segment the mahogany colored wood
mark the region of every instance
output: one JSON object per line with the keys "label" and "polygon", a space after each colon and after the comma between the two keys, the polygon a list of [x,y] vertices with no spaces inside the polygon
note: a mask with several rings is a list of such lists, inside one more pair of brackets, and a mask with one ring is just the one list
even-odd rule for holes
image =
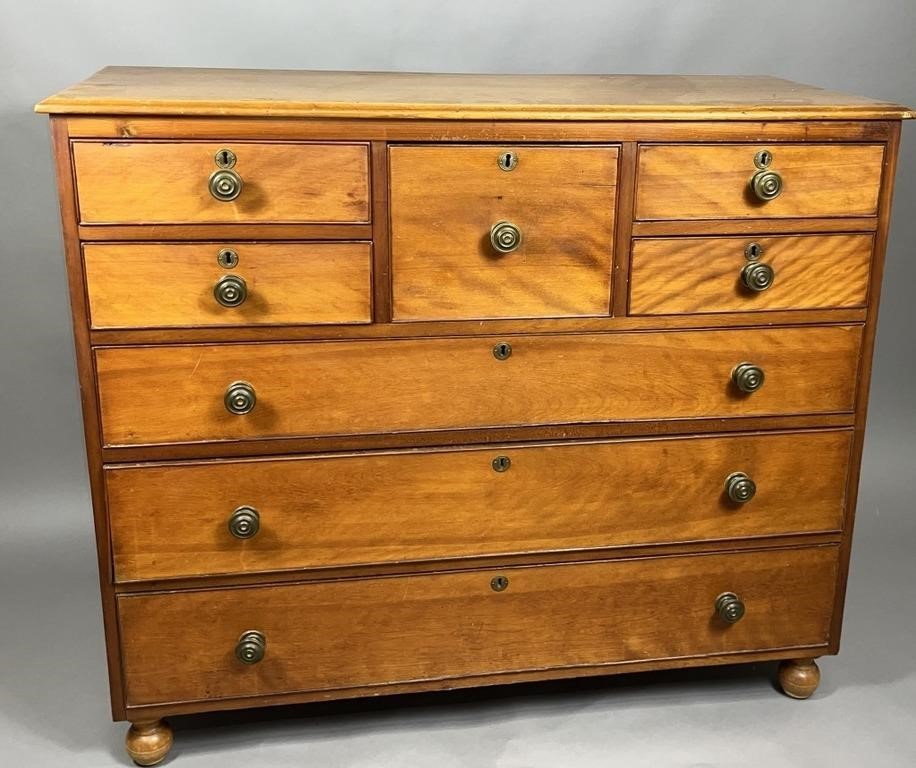
{"label": "mahogany colored wood", "polygon": [[[83,252],[92,328],[192,327],[286,324],[342,324],[371,322],[371,246],[367,243],[259,243],[222,241],[207,243],[137,243],[85,244]],[[240,306],[228,307],[219,304],[213,292],[217,282],[228,275],[243,280],[248,294]],[[217,255],[228,248],[238,256],[237,266],[229,268],[219,265]]]}
{"label": "mahogany colored wood", "polygon": [[852,142],[887,142],[892,121],[872,120],[854,122],[839,120],[735,121],[584,121],[576,122],[513,120],[509,121],[448,119],[440,120],[386,120],[366,118],[334,119],[327,118],[130,116],[90,116],[72,115],[59,118],[67,120],[70,137],[120,139],[156,139],[181,137],[187,139],[266,139],[336,141],[349,140],[391,142],[432,141],[446,143],[466,143],[470,141],[511,142],[621,142],[696,141],[699,136],[705,142],[764,142],[785,141]]}
{"label": "mahogany colored wood", "polygon": [[[393,317],[396,321],[509,317],[542,317],[610,314],[608,302],[613,244],[618,149],[614,147],[485,145],[481,146],[393,146],[389,151]],[[520,232],[520,242],[514,252],[502,253],[491,244],[491,227],[507,221]],[[501,169],[497,160],[506,153],[518,164],[511,170]]]}
{"label": "mahogany colored wood", "polygon": [[[837,562],[835,546],[746,553],[502,569],[433,575],[323,582],[302,585],[125,596],[118,598],[128,702],[135,706],[305,690],[314,691],[520,671],[784,648],[788,645],[824,643],[827,638]],[[244,632],[260,632],[266,641],[263,661],[243,665],[236,657],[236,646]],[[747,607],[744,619],[730,626],[716,615],[715,601],[724,592],[735,592]],[[493,579],[506,579],[504,589]]]}
{"label": "mahogany colored wood", "polygon": [[169,725],[164,720],[134,720],[131,725],[126,735],[125,744],[129,757],[139,766],[151,766],[159,764],[165,759],[173,744],[173,733]]}
{"label": "mahogany colored wood", "polygon": [[[852,411],[861,328],[856,325],[797,328],[563,336],[534,336],[243,345],[203,345],[98,349],[95,353],[105,446],[200,442],[252,438],[361,434],[539,424],[567,424],[680,418],[834,413]],[[746,396],[732,384],[732,370],[745,360],[762,367],[768,379],[759,391]],[[256,393],[257,405],[244,416],[228,412],[223,396],[231,383],[246,382]],[[509,359],[496,360],[495,349],[500,343],[512,346]]]}
{"label": "mahogany colored wood", "polygon": [[846,523],[847,534],[842,543],[840,553],[840,565],[831,630],[830,653],[838,653],[841,639],[857,497],[864,443],[872,365],[877,326],[881,288],[893,200],[894,181],[897,165],[901,126],[898,122],[894,127],[888,143],[882,175],[879,215],[880,224],[876,238],[872,271],[872,278],[869,283],[868,312],[857,374],[858,382],[853,451],[848,480],[848,500]]}
{"label": "mahogany colored wood", "polygon": [[[360,564],[438,560],[528,552],[550,552],[676,542],[708,541],[841,530],[851,433],[833,431],[763,436],[491,447],[452,451],[369,453],[314,458],[111,467],[105,472],[116,581],[126,581]],[[227,524],[233,511],[245,505],[258,511],[260,527],[252,539],[233,537]],[[756,482],[757,494],[744,505],[732,502],[725,493],[725,479],[739,470]],[[508,469],[495,471],[493,462],[508,461]],[[652,468],[643,483],[632,480]]]}
{"label": "mahogany colored wood", "polygon": [[800,144],[769,148],[773,158],[770,168],[783,177],[783,192],[775,199],[763,203],[750,192],[749,181],[757,171],[754,160],[761,147],[756,145],[710,146],[697,145],[645,146],[640,147],[635,217],[642,220],[669,219],[720,219],[751,217],[797,217],[868,216],[876,214],[884,148],[882,144],[834,146],[830,145]]}
{"label": "mahogany colored wood", "polygon": [[778,676],[780,685],[786,695],[796,699],[808,699],[816,690],[820,681],[820,670],[814,659],[794,659],[782,661],[779,666]]}
{"label": "mahogany colored wood", "polygon": [[[677,238],[639,239],[632,244],[629,310],[633,315],[654,315],[788,309],[825,309],[837,307],[863,307],[866,300],[874,237],[867,234],[852,235],[769,236],[746,238]],[[776,274],[773,285],[761,292],[750,290],[740,277],[749,260],[745,251],[753,244],[758,245],[762,255],[751,260],[770,266]]]}
{"label": "mahogany colored wood", "polygon": [[[275,223],[359,223],[369,221],[369,186],[368,149],[365,144],[250,143],[185,142],[120,142],[74,141],[72,145],[81,222],[97,224],[153,224],[266,222]],[[214,156],[224,148],[238,156],[232,170],[241,176],[243,183],[239,197],[228,203],[212,197],[207,184],[212,173],[219,169]]]}
{"label": "mahogany colored wood", "polygon": [[915,115],[904,106],[821,89],[771,77],[632,75],[502,75],[175,68],[155,67],[106,67],[86,80],[40,102],[35,111],[68,114],[143,115],[192,115],[353,118],[588,120],[672,120],[899,119]]}
{"label": "mahogany colored wood", "polygon": [[[180,713],[741,661],[783,660],[783,688],[808,696],[816,683],[815,657],[838,652],[881,279],[900,130],[909,109],[766,78],[499,76],[169,70],[113,68],[38,105],[52,120],[96,534],[113,717],[134,722],[127,745],[148,759],[171,738],[161,718]],[[253,301],[226,324],[189,300],[219,275],[211,249],[222,242],[238,247]],[[524,224],[525,245],[546,233],[552,248],[482,261],[480,243],[494,213]],[[754,298],[735,291],[744,242],[760,241],[778,276],[771,290]],[[235,150],[245,187],[237,203],[213,202],[205,184],[221,148]],[[761,205],[747,195],[754,154],[769,149],[786,186],[778,199]],[[253,501],[262,514],[259,536],[244,542],[230,537],[225,520],[236,506]],[[250,416],[230,417],[221,404],[228,382],[251,379],[259,402]],[[266,660],[244,669],[233,654],[240,632],[257,627],[268,634]],[[724,474],[745,470],[757,483],[757,496],[737,509],[723,505]],[[728,384],[732,368],[745,359],[764,367],[764,389],[742,398]],[[726,589],[740,593],[749,613],[730,629],[715,622],[713,602]],[[500,183],[524,175],[530,157],[549,158],[540,175],[498,200]],[[509,173],[471,159],[514,151],[522,162]],[[247,315],[269,288],[269,313]],[[513,345],[506,361],[492,356],[499,341]],[[353,252],[352,258],[312,260],[306,255]],[[508,472],[493,471],[496,456],[510,458]],[[507,591],[490,589],[496,576],[509,577]]]}
{"label": "mahogany colored wood", "polygon": [[89,478],[105,640],[112,717],[116,720],[125,720],[125,712],[116,605],[113,587],[113,566],[111,557],[101,457],[101,436],[94,362],[89,336],[88,310],[77,229],[78,219],[66,119],[52,116],[50,120],[50,132],[58,188],[65,261],[68,275],[70,305],[73,321],[74,343]]}
{"label": "mahogany colored wood", "polygon": [[[497,334],[609,332],[658,330],[698,330],[731,327],[756,327],[760,321],[759,314],[752,312],[656,316],[629,316],[610,318],[568,318],[396,323],[382,323],[329,326],[291,326],[214,328],[102,329],[89,331],[93,347],[220,342],[284,341],[391,338],[413,339],[449,336],[485,336]],[[766,326],[838,324],[864,323],[867,314],[864,308],[813,310],[772,310],[766,314]]]}

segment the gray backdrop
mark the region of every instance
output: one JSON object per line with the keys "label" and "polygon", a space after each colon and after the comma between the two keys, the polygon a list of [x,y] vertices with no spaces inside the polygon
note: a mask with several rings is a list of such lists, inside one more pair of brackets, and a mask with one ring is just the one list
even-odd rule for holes
{"label": "gray backdrop", "polygon": [[[512,72],[574,72],[771,74],[916,106],[916,4],[911,0],[736,0],[680,2],[602,0],[414,2],[407,0],[316,0],[312,2],[147,2],[0,0],[0,598],[0,763],[12,766],[125,764],[120,745],[124,726],[110,724],[88,497],[58,215],[45,118],[31,114],[33,102],[109,64]],[[824,680],[816,698],[802,705],[776,696],[767,677],[772,667],[616,678],[609,681],[517,688],[490,699],[478,694],[416,697],[369,705],[287,709],[254,725],[236,716],[179,720],[176,752],[179,765],[452,766],[644,766],[911,765],[916,761],[916,660],[912,497],[916,417],[913,401],[916,208],[916,128],[905,125],[891,232],[843,652],[823,662]]]}

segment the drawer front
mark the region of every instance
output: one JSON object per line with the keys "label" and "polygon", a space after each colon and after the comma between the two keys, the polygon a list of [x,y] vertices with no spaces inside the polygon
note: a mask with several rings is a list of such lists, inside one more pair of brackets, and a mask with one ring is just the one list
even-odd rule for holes
{"label": "drawer front", "polygon": [[829,145],[807,144],[767,146],[772,158],[767,170],[777,172],[782,180],[782,192],[774,199],[763,201],[752,190],[750,181],[758,171],[754,157],[765,147],[757,144],[738,145],[648,145],[640,147],[637,183],[636,219],[648,220],[765,217],[869,216],[876,214],[884,152],[884,145]]}
{"label": "drawer front", "polygon": [[630,315],[655,315],[692,313],[864,307],[866,303],[873,244],[872,234],[842,234],[834,235],[691,238],[648,238],[634,240],[632,247],[629,310]]}
{"label": "drawer front", "polygon": [[[105,348],[95,351],[104,444],[133,445],[293,436],[351,435],[483,427],[687,418],[848,412],[852,410],[861,326],[788,328],[544,336]],[[766,376],[763,386],[751,394],[740,393],[732,381],[733,371],[744,361],[760,366]],[[227,393],[247,389],[238,402],[255,406],[241,416],[226,407]],[[504,361],[495,357],[511,342],[511,354]]]}
{"label": "drawer front", "polygon": [[[394,320],[400,320],[608,315],[618,152],[615,147],[401,146],[390,148],[391,246]],[[511,248],[517,233],[517,246],[504,254],[493,245],[493,238],[504,248]],[[509,155],[502,165],[517,163],[510,171],[500,168],[500,155]]]}
{"label": "drawer front", "polygon": [[371,321],[371,246],[367,243],[144,243],[85,244],[83,251],[91,320],[93,328],[107,328],[295,324],[367,323]]}
{"label": "drawer front", "polygon": [[[445,451],[364,454],[344,456],[110,468],[105,473],[116,580],[123,581],[344,565],[397,562],[630,545],[728,539],[793,533],[838,531],[842,528],[851,432],[833,432],[590,443]],[[750,478],[757,490],[748,502],[731,500],[726,481],[740,472]]]}
{"label": "drawer front", "polygon": [[[329,144],[209,142],[116,142],[76,141],[72,146],[81,221],[86,224],[129,223],[133,224],[202,223],[353,223],[369,221],[368,148],[363,144]],[[234,165],[227,170],[241,178],[241,190],[233,201],[218,200],[210,191],[211,176],[222,169],[217,165],[217,154],[228,148],[236,157]]]}
{"label": "drawer front", "polygon": [[[131,706],[299,691],[328,690],[549,668],[563,668],[826,644],[838,561],[836,547],[813,548],[521,568],[277,586],[126,596],[118,598],[127,704]],[[244,665],[235,654],[240,637],[250,630],[260,633],[265,641],[262,661]],[[724,592],[735,592],[747,609],[742,620],[730,625],[716,616],[715,601]],[[509,581],[504,591],[494,591],[490,581],[501,576]]]}

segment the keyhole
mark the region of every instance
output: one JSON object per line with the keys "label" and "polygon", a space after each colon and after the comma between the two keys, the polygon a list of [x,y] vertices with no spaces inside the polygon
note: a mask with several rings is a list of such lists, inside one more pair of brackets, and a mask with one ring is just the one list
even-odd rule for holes
{"label": "keyhole", "polygon": [[492,461],[492,467],[494,471],[501,473],[507,471],[511,465],[511,459],[507,456],[502,455],[495,457]]}
{"label": "keyhole", "polygon": [[510,344],[505,342],[500,342],[495,345],[493,349],[494,357],[499,360],[505,360],[511,356],[512,352],[512,348]]}
{"label": "keyhole", "polygon": [[236,155],[230,150],[224,148],[217,151],[214,156],[214,160],[217,166],[221,169],[231,169],[236,163]]}
{"label": "keyhole", "polygon": [[509,584],[509,581],[507,577],[503,576],[497,576],[492,579],[490,583],[491,587],[493,591],[500,592],[506,590]]}
{"label": "keyhole", "polygon": [[762,256],[763,250],[762,246],[756,242],[750,242],[745,249],[745,256],[748,261],[756,261]]}
{"label": "keyhole", "polygon": [[516,167],[518,160],[517,155],[510,151],[502,153],[498,156],[497,163],[500,169],[504,171],[511,171]]}
{"label": "keyhole", "polygon": [[772,163],[772,153],[767,150],[761,150],[756,155],[754,159],[755,164],[758,169],[765,169]]}

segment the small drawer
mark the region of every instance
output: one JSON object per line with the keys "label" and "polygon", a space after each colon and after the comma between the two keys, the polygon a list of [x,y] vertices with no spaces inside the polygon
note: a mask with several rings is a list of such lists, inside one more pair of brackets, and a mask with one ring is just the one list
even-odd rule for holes
{"label": "small drawer", "polygon": [[135,243],[85,244],[83,251],[92,328],[114,328],[367,323],[371,321],[371,246],[367,243]]}
{"label": "small drawer", "polygon": [[324,691],[535,670],[610,665],[631,662],[827,645],[839,556],[835,546],[716,554],[320,582],[302,584],[120,596],[117,601],[126,697],[129,706],[309,691]]}
{"label": "small drawer", "polygon": [[876,214],[884,154],[884,145],[833,144],[743,145],[642,145],[639,152],[635,216],[641,220],[677,220],[735,218],[872,216]]}
{"label": "small drawer", "polygon": [[252,143],[244,142],[158,142],[74,141],[72,147],[80,216],[83,224],[258,223],[363,223],[369,220],[369,164],[366,144]]}
{"label": "small drawer", "polygon": [[618,149],[612,146],[394,146],[389,153],[393,319],[402,320],[599,316],[608,314],[614,226]]}
{"label": "small drawer", "polygon": [[872,234],[833,235],[688,238],[645,238],[634,240],[631,254],[629,310],[630,315],[653,315],[776,310],[844,308],[865,307],[873,246]]}
{"label": "small drawer", "polygon": [[850,412],[853,407],[861,325],[726,330],[356,341],[101,348],[96,353],[103,440],[109,446],[311,436],[326,436],[551,424]]}
{"label": "small drawer", "polygon": [[799,533],[836,532],[842,528],[851,431],[838,431],[655,440],[606,441],[545,446],[496,446],[480,449],[370,453],[356,455],[108,467],[105,474],[115,573],[118,582],[366,564],[397,563],[521,553],[581,550],[633,545],[726,540]]}

